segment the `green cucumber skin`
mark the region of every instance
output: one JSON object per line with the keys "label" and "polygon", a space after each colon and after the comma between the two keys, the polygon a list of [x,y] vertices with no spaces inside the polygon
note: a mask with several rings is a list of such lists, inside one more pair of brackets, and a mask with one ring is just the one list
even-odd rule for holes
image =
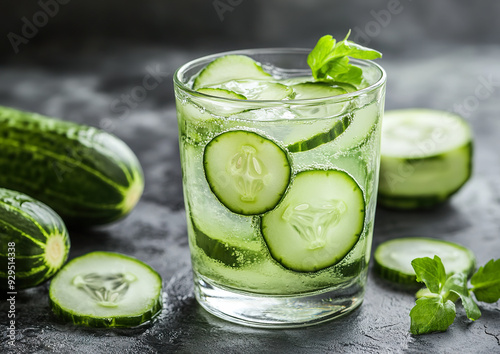
{"label": "green cucumber skin", "polygon": [[119,219],[127,214],[135,205],[143,191],[144,185],[143,173],[137,158],[126,144],[114,136],[98,129],[47,117],[6,107],[0,107],[0,171],[0,187],[21,191],[47,204],[61,216],[66,223],[87,226],[106,224]]}
{"label": "green cucumber skin", "polygon": [[228,246],[211,238],[198,228],[191,218],[191,223],[195,236],[196,241],[196,245],[203,250],[205,254],[209,257],[217,260],[230,267],[239,267],[241,263],[235,253],[234,247]]}
{"label": "green cucumber skin", "polygon": [[142,315],[133,317],[96,318],[93,318],[85,316],[80,316],[75,314],[71,314],[65,311],[56,303],[49,298],[51,308],[54,314],[64,322],[69,322],[78,325],[97,328],[124,328],[137,327],[143,325],[145,325],[156,318],[161,313],[162,307],[162,302],[161,297],[156,300],[152,309]]}
{"label": "green cucumber skin", "polygon": [[286,147],[290,152],[294,153],[298,152],[307,151],[317,147],[325,143],[330,142],[343,133],[347,129],[352,119],[348,116],[344,116],[342,119],[335,123],[333,127],[329,131],[320,133],[313,137],[312,138],[291,144]]}
{"label": "green cucumber skin", "polygon": [[[474,145],[472,141],[460,148],[467,151],[468,160],[467,169],[467,174],[462,183],[452,190],[440,195],[423,195],[415,196],[395,195],[383,192],[379,189],[377,199],[377,204],[387,209],[400,210],[422,210],[434,208],[446,202],[463,187],[472,176],[473,166]],[[403,160],[410,165],[423,160],[418,158],[408,158]],[[443,154],[423,158],[424,160],[433,159],[439,160],[443,158]]]}
{"label": "green cucumber skin", "polygon": [[[69,253],[70,241],[66,227],[62,219],[47,205],[24,194],[18,192],[0,188],[0,237],[2,241],[0,245],[0,288],[6,288],[8,284],[8,266],[13,264],[15,268],[15,289],[18,290],[37,286],[53,276],[65,262]],[[52,267],[46,263],[44,256],[45,247],[48,236],[59,235],[64,243],[64,256],[59,267]],[[15,258],[10,254],[9,249],[15,248]]]}

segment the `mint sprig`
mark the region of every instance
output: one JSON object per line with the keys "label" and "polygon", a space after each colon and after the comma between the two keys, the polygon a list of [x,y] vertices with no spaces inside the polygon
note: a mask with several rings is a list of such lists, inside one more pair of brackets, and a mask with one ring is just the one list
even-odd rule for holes
{"label": "mint sprig", "polygon": [[417,281],[424,282],[427,288],[418,291],[416,304],[410,312],[411,321],[410,332],[415,335],[445,331],[453,322],[456,316],[455,302],[460,298],[468,318],[474,322],[482,315],[479,308],[471,295],[473,292],[478,301],[493,303],[500,299],[500,260],[492,260],[478,270],[471,278],[472,288],[468,288],[467,274],[463,273],[458,273],[447,275],[441,260],[436,254],[433,259],[426,257],[414,259],[411,264],[417,276]]}
{"label": "mint sprig", "polygon": [[311,69],[313,77],[317,81],[331,81],[342,82],[358,85],[362,82],[362,69],[349,63],[349,57],[359,59],[366,59],[370,60],[383,57],[381,53],[377,51],[360,45],[348,40],[350,34],[350,30],[344,40],[338,42],[330,35],[326,35],[320,38],[315,46],[308,56],[307,62]]}

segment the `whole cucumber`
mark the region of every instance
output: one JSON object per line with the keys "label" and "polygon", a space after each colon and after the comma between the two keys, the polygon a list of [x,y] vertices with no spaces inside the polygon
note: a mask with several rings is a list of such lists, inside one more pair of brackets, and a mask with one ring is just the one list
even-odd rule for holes
{"label": "whole cucumber", "polygon": [[144,186],[143,172],[137,157],[125,143],[113,135],[95,128],[55,119],[37,114],[0,106],[0,186],[25,193],[45,203],[57,212],[67,224],[75,224],[87,226],[100,225],[112,222],[121,218],[130,212],[136,204],[142,194]]}
{"label": "whole cucumber", "polygon": [[47,280],[61,268],[66,260],[69,252],[70,242],[67,229],[62,219],[48,206],[22,193],[1,188],[0,190],[0,287],[13,291],[36,286]]}

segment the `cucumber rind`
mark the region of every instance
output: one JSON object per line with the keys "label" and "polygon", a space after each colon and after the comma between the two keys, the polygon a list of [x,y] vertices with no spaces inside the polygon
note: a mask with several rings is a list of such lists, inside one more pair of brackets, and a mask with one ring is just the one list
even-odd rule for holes
{"label": "cucumber rind", "polygon": [[196,223],[192,217],[190,220],[195,239],[196,246],[203,250],[207,257],[220,262],[225,265],[232,268],[240,268],[244,266],[248,259],[252,259],[254,261],[261,258],[262,250],[250,249],[244,245],[240,246],[229,241],[219,240],[205,233]]}
{"label": "cucumber rind", "polygon": [[287,145],[286,147],[289,151],[294,153],[299,152],[307,151],[315,148],[321,145],[328,143],[332,141],[343,133],[348,127],[351,122],[351,118],[347,115],[346,115],[335,121],[331,129],[325,132],[320,132],[313,136],[309,138]]}
{"label": "cucumber rind", "polygon": [[[76,258],[67,263],[65,267],[52,279],[49,290],[49,300],[51,308],[54,314],[64,321],[72,322],[73,324],[91,327],[136,327],[142,325],[158,316],[162,309],[163,304],[162,293],[162,283],[161,276],[151,267],[145,263],[135,258],[121,254],[112,252],[92,252]],[[80,313],[64,304],[59,295],[66,296],[73,291],[69,290],[65,293],[61,286],[66,289],[73,285],[66,283],[59,283],[63,277],[75,270],[75,265],[89,260],[94,257],[105,259],[115,258],[122,262],[133,263],[143,271],[147,272],[157,282],[153,286],[154,294],[148,295],[141,308],[136,309],[134,313],[127,313],[120,309],[121,313],[102,315],[95,313]],[[92,300],[84,294],[80,298],[82,303],[89,302]],[[122,272],[126,267],[125,263],[119,268]],[[68,275],[66,281],[75,277]],[[110,271],[107,266],[103,268]],[[74,290],[80,292],[79,288]],[[72,296],[75,296],[74,291]]]}
{"label": "cucumber rind", "polygon": [[[400,252],[405,247],[404,244],[407,243],[411,245],[407,247],[417,250],[417,246],[428,246],[432,245],[436,255],[440,257],[445,265],[445,268],[448,274],[465,271],[469,278],[474,271],[476,263],[475,257],[472,251],[463,246],[453,242],[433,238],[419,237],[406,237],[404,238],[398,238],[381,243],[374,252],[374,263],[373,270],[380,278],[403,285],[413,285],[417,286],[422,284],[416,281],[416,276],[413,270],[406,269],[402,269],[403,265],[399,266],[394,264],[389,265],[385,258],[388,256],[388,252],[392,249],[396,252]],[[462,257],[468,260],[467,266],[457,269],[451,266],[446,259],[446,254],[443,253],[443,249],[436,249],[442,246],[460,253]],[[416,254],[407,260],[410,264],[412,259],[426,256],[433,257],[433,255]]]}

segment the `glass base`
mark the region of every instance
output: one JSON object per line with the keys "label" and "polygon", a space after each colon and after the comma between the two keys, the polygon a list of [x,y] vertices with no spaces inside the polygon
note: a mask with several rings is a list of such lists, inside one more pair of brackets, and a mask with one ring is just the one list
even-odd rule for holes
{"label": "glass base", "polygon": [[[347,314],[357,308],[362,303],[364,295],[364,281],[360,283],[360,278],[355,279],[341,288],[336,287],[322,290],[318,292],[288,296],[259,295],[251,293],[236,292],[230,289],[221,287],[202,276],[194,274],[194,291],[197,300],[204,309],[216,316],[228,321],[252,327],[265,328],[291,328],[308,326],[328,321]],[[361,280],[365,274],[361,274]]]}

